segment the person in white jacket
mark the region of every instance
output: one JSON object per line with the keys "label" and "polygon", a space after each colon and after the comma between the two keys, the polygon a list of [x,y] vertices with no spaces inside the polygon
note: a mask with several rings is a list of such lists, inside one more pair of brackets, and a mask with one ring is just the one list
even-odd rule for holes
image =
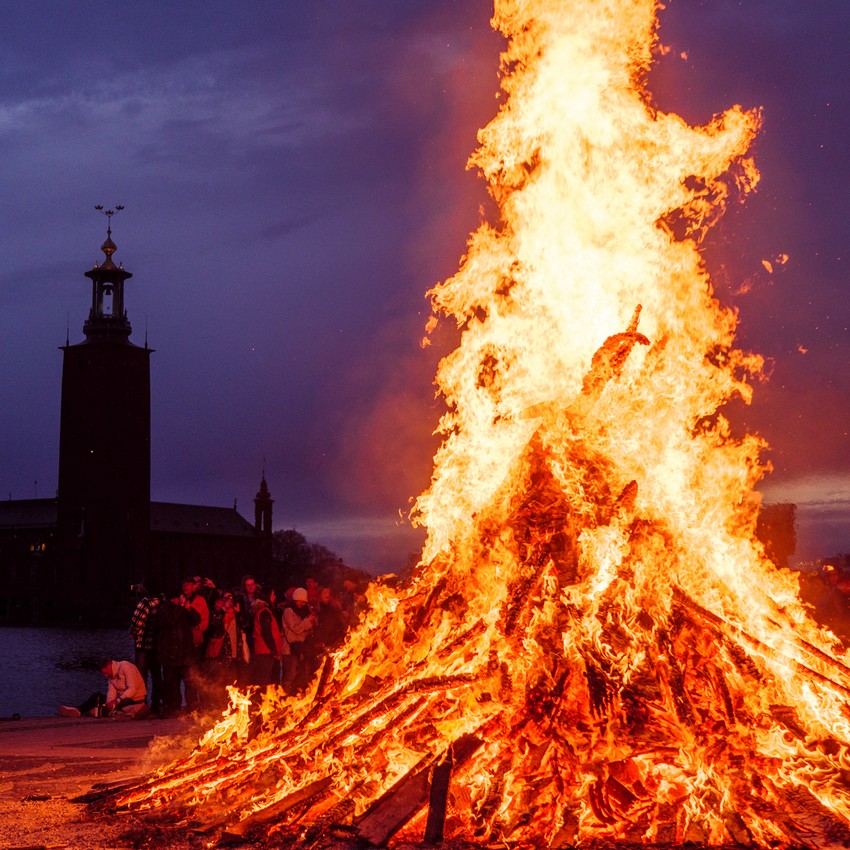
{"label": "person in white jacket", "polygon": [[285,641],[283,649],[283,688],[287,694],[292,695],[304,689],[308,683],[311,673],[305,651],[305,642],[309,636],[316,622],[316,617],[310,611],[308,604],[309,595],[306,589],[299,587],[292,594],[292,601],[283,608],[282,615],[283,636]]}
{"label": "person in white jacket", "polygon": [[99,693],[94,694],[78,706],[59,705],[59,714],[63,716],[78,717],[82,715],[127,717],[133,719],[140,719],[150,713],[146,700],[147,691],[145,681],[135,664],[129,661],[117,661],[108,658],[99,665],[100,672],[107,678],[107,692],[105,696]]}

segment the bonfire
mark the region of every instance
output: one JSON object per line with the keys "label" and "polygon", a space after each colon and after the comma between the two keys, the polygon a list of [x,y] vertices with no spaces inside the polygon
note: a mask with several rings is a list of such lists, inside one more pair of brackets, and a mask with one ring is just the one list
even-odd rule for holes
{"label": "bonfire", "polygon": [[428,530],[421,561],[408,587],[373,584],[362,621],[302,698],[288,698],[272,690],[261,704],[234,690],[230,707],[189,756],[111,797],[111,804],[235,839],[263,835],[316,847],[330,840],[376,845],[429,838],[533,848],[622,843],[830,847],[850,845],[850,671],[842,645],[806,615],[794,575],[771,565],[755,535],[764,444],[757,436],[737,435],[722,411],[733,398],[748,401],[762,361],[735,348],[736,315],[716,300],[700,250],[701,241],[728,203],[742,201],[759,178],[747,151],[760,125],[760,114],[733,106],[701,128],[656,108],[646,76],[659,44],[655,0],[497,0],[493,22],[509,40],[502,58],[502,105],[469,162],[485,176],[500,217],[472,234],[458,273],[430,291],[436,321],[456,320],[460,344],[439,366],[437,382],[446,406],[431,484],[417,500],[412,518]]}

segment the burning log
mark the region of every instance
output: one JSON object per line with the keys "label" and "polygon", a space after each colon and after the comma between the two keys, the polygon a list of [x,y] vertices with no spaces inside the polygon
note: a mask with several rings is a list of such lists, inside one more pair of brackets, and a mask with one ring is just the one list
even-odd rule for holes
{"label": "burning log", "polygon": [[330,776],[310,783],[285,797],[229,826],[222,833],[220,843],[239,842],[248,837],[253,833],[266,828],[271,824],[278,822],[281,818],[295,809],[308,805],[331,788],[333,782]]}
{"label": "burning log", "polygon": [[352,822],[355,810],[355,804],[349,799],[340,799],[334,796],[326,799],[326,809],[319,806],[310,811],[314,816],[310,824],[301,835],[301,841],[306,848],[310,848],[328,832],[336,827],[349,827]]}
{"label": "burning log", "polygon": [[[454,764],[462,765],[482,745],[482,741],[473,735],[467,735],[454,743],[448,750],[437,757],[430,756],[422,759],[416,767],[403,777],[368,809],[362,816],[356,819],[355,824],[358,837],[375,847],[381,847],[424,806],[431,796],[434,772],[437,767],[448,764],[448,773]],[[433,820],[429,819],[431,836],[440,830],[437,823],[442,820],[440,812],[435,811]],[[440,781],[445,783],[445,793],[448,794],[448,776],[442,776]],[[445,802],[437,800],[437,805],[444,808]]]}
{"label": "burning log", "polygon": [[[674,587],[674,593],[692,610],[710,622],[725,627],[724,634],[728,637],[738,637],[752,646],[758,649],[781,657],[806,674],[842,691],[846,696],[850,697],[850,686],[837,682],[802,662],[789,656],[747,633],[739,627],[734,627],[717,615],[698,605],[687,597],[680,589]],[[836,661],[833,666],[840,672],[848,671],[847,667]],[[815,656],[830,662],[834,660],[822,652]]]}
{"label": "burning log", "polygon": [[362,816],[355,821],[356,833],[358,838],[372,846],[381,847],[423,806],[428,798],[429,787],[434,758],[429,756],[422,760],[413,771],[403,777],[371,806]]}
{"label": "burning log", "polygon": [[453,761],[451,748],[442,762],[435,764],[432,773],[428,804],[428,815],[425,830],[424,839],[427,844],[439,844],[443,840],[446,812]]}

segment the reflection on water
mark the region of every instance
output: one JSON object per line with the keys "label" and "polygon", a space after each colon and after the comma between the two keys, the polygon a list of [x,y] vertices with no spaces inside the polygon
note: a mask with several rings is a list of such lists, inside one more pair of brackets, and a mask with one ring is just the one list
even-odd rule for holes
{"label": "reflection on water", "polygon": [[105,678],[97,671],[98,661],[105,657],[133,660],[133,644],[126,630],[116,629],[89,630],[61,628],[0,627],[0,718],[7,718],[16,713],[23,717],[56,715],[58,704],[78,704],[92,693],[105,690]]}

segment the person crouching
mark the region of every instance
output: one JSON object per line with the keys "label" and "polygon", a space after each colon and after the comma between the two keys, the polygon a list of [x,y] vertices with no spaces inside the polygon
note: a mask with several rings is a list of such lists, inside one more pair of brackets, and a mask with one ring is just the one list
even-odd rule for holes
{"label": "person crouching", "polygon": [[141,719],[151,713],[146,703],[146,684],[135,664],[129,661],[117,661],[105,658],[99,665],[99,670],[107,678],[107,692],[105,696],[100,693],[94,694],[78,706],[59,705],[59,714],[63,716],[77,717],[84,715]]}

